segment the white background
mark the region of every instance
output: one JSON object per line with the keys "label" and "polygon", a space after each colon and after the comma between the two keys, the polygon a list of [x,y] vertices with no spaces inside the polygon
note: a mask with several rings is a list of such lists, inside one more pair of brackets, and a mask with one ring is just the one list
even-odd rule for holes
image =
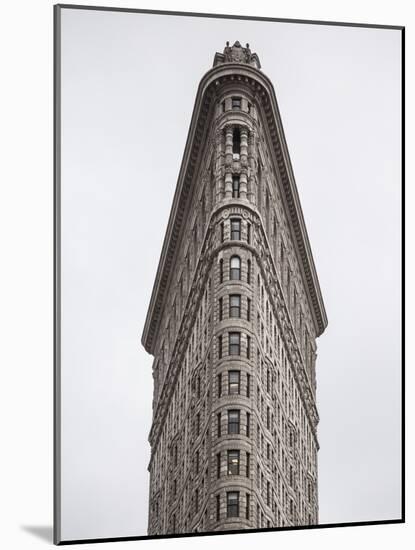
{"label": "white background", "polygon": [[[9,548],[30,548],[47,543],[34,532],[45,536],[52,521],[52,2],[20,2],[3,9],[1,18],[2,86],[2,169],[1,186],[2,192],[0,220],[2,240],[1,301],[1,364],[4,377],[1,387],[2,450],[0,471],[2,536],[2,546]],[[290,545],[307,543],[311,548],[348,547],[352,544],[357,547],[376,544],[378,548],[389,548],[391,544],[409,548],[409,526],[399,525],[269,534],[196,539],[199,546],[214,544],[225,547],[250,545],[258,541],[266,547],[285,542]],[[349,2],[345,3],[313,2],[311,7],[305,3],[292,1],[267,9],[264,3],[255,2],[255,14],[282,17],[411,25],[414,21],[402,2],[389,3]],[[157,9],[197,10],[207,12],[252,14],[252,6],[239,1],[237,12],[231,2],[223,2],[195,5],[185,2],[152,2],[151,6],[141,2],[122,3],[123,6]],[[156,545],[175,548],[195,544],[196,538],[179,540],[135,542],[144,548]],[[413,95],[412,73],[408,71],[407,98]],[[407,56],[411,55],[412,43],[407,39]],[[407,476],[410,493],[412,475],[409,469]],[[408,209],[414,198],[408,189]],[[409,371],[407,385],[411,386],[411,375]],[[408,364],[411,364],[411,354],[408,349]],[[413,111],[408,104],[408,116]],[[412,181],[409,169],[407,181]],[[407,260],[412,272],[411,258]],[[101,1],[98,5],[112,5]]]}

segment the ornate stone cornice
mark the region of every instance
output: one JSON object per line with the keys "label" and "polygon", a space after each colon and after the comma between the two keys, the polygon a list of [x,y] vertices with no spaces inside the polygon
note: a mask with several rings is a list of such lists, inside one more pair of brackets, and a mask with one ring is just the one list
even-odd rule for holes
{"label": "ornate stone cornice", "polygon": [[211,108],[212,100],[222,85],[235,81],[235,84],[247,86],[256,93],[257,100],[261,105],[268,124],[268,134],[272,144],[271,151],[274,163],[281,176],[282,184],[282,193],[303,278],[312,313],[317,337],[321,335],[327,325],[327,318],[301,208],[294,176],[285,139],[273,85],[265,74],[249,64],[227,62],[216,66],[205,74],[199,85],[173,202],[142,337],[142,344],[149,353],[153,353],[157,335],[165,303],[165,294],[168,287],[180,241],[181,233],[188,208],[189,194],[197,183],[195,176],[198,170],[205,135],[209,132],[209,120],[213,113]]}

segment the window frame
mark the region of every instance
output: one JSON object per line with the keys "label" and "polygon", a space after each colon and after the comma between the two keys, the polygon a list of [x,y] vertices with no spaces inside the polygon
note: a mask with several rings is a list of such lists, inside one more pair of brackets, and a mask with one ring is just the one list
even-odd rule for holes
{"label": "window frame", "polygon": [[[238,409],[229,409],[228,412],[228,434],[240,434],[240,412],[242,412]],[[237,420],[231,420],[232,416],[235,416]]]}
{"label": "window frame", "polygon": [[[228,373],[228,395],[240,395],[240,391],[241,371],[239,370],[229,370]],[[231,381],[231,375],[237,375],[237,382],[235,382]],[[231,391],[231,388],[236,386],[237,390],[238,391]]]}
{"label": "window frame", "polygon": [[[236,255],[232,255],[229,261],[229,267],[230,273],[229,271],[230,280],[234,281],[238,280],[240,281],[241,280],[242,262],[240,256]],[[238,262],[238,267],[232,267],[233,260]]]}
{"label": "window frame", "polygon": [[[230,239],[233,240],[241,240],[241,219],[239,218],[231,218],[230,221]],[[238,228],[234,229],[234,224],[238,224],[235,226]]]}
{"label": "window frame", "polygon": [[[227,451],[227,475],[229,476],[240,475],[240,450],[236,449],[231,449]],[[233,463],[232,464],[232,460],[237,461]]]}
{"label": "window frame", "polygon": [[[236,356],[240,356],[241,354],[241,332],[229,332],[228,335],[228,355]],[[233,341],[233,340],[237,339],[237,342]]]}
{"label": "window frame", "polygon": [[[227,518],[232,518],[239,517],[240,508],[239,504],[240,498],[240,492],[238,491],[227,491],[226,496],[226,500],[227,508],[226,506],[227,514]],[[231,503],[231,499],[235,499],[233,503]]]}
{"label": "window frame", "polygon": [[[229,297],[229,318],[241,318],[241,295],[239,294],[230,294]],[[238,305],[233,305],[232,302],[234,300],[238,301]]]}

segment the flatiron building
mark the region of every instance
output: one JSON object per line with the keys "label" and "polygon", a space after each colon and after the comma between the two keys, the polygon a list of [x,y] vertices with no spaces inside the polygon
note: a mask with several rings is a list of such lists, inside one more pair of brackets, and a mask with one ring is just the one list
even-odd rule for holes
{"label": "flatiron building", "polygon": [[153,356],[153,420],[149,438],[151,449],[148,535],[207,532],[318,524],[317,456],[316,359],[316,338],[324,332],[327,320],[273,85],[262,71],[258,55],[237,42],[214,56],[213,67],[202,78],[198,90],[178,180],[142,338],[145,349]]}

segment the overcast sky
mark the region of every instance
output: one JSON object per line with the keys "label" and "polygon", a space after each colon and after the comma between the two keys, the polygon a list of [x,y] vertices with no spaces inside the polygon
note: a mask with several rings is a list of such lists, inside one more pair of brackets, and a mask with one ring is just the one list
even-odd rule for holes
{"label": "overcast sky", "polygon": [[151,424],[152,358],[142,349],[140,341],[199,81],[227,40],[250,44],[251,50],[259,55],[263,69],[274,85],[329,321],[328,329],[318,341],[317,379],[319,416],[319,490],[320,524],[400,518],[400,368],[401,313],[400,308],[400,158],[401,144],[400,35],[399,31],[63,9],[62,18],[62,539],[145,535],[147,530],[149,445],[147,439]]}

